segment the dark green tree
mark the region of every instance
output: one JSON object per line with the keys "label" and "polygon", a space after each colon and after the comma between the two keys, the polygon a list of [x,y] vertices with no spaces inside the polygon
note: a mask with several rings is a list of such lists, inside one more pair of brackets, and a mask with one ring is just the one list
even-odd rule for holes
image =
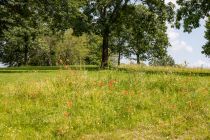
{"label": "dark green tree", "polygon": [[162,55],[165,55],[167,48],[169,45],[168,38],[166,32],[166,18],[165,21],[160,19],[161,17],[158,15],[152,12],[147,8],[145,6],[139,5],[137,6],[136,7],[135,12],[134,12],[129,20],[128,25],[130,34],[128,39],[129,41],[129,45],[130,49],[128,50],[131,54],[135,54],[136,56],[137,64],[140,64],[140,61],[144,61],[150,58],[151,57],[158,57]]}
{"label": "dark green tree", "polygon": [[103,68],[108,66],[108,59],[109,53],[108,55],[109,44],[110,34],[113,29],[117,26],[115,25],[121,21],[119,21],[121,13],[126,10],[130,0],[117,0],[113,1],[107,0],[87,0],[83,8],[84,10],[83,14],[84,13],[87,16],[90,27],[92,27],[92,31],[96,34],[100,35],[103,39],[102,50],[102,56],[101,67]]}
{"label": "dark green tree", "polygon": [[150,59],[149,64],[149,65],[154,66],[175,66],[175,62],[173,58],[169,55],[164,55],[166,56],[162,56],[161,58],[154,57]]}
{"label": "dark green tree", "polygon": [[177,4],[179,5],[179,8],[177,12],[176,19],[176,27],[179,28],[180,28],[181,24],[179,23],[183,21],[183,27],[185,32],[191,32],[193,28],[197,28],[201,25],[199,23],[201,19],[205,19],[204,18],[209,16],[210,7],[210,3],[209,0],[177,0]]}
{"label": "dark green tree", "polygon": [[[132,0],[87,0],[84,4],[81,11],[86,15],[87,19],[88,25],[96,35],[97,34],[103,37],[102,54],[102,58],[101,67],[103,68],[108,66],[109,47],[110,35],[118,26],[119,28],[119,24],[122,23],[121,17],[124,15],[129,16],[131,12],[134,8],[134,4]],[[152,12],[156,13],[160,16],[159,20],[163,21],[167,18],[167,14],[166,13],[169,8],[165,5],[164,1],[154,0],[137,0],[134,2],[138,2],[137,1],[143,5],[144,5],[149,8]]]}
{"label": "dark green tree", "polygon": [[[67,1],[69,0],[48,0],[50,1],[42,0],[39,1],[35,0],[18,0],[20,1],[13,0],[7,1],[9,0],[2,0],[0,3],[0,11],[1,15],[0,24],[1,22],[0,31],[0,42],[1,54],[0,58],[3,62],[11,64],[16,64],[15,61],[19,61],[17,65],[25,65],[29,64],[29,60],[31,60],[32,55],[37,56],[35,53],[39,50],[36,42],[37,38],[40,34],[44,34],[46,36],[54,36],[59,33],[63,32],[67,29],[72,25],[74,20],[69,20],[77,17],[76,13],[78,9],[76,5],[76,0]],[[18,58],[11,59],[15,56],[14,51],[17,56],[18,54]],[[51,48],[50,54],[55,54]],[[36,46],[33,45],[36,44]]]}
{"label": "dark green tree", "polygon": [[205,38],[207,39],[207,43],[203,46],[203,50],[202,53],[206,55],[208,57],[210,57],[210,17],[209,15],[208,20],[206,23],[206,27]]}
{"label": "dark green tree", "polygon": [[126,26],[122,25],[120,26],[122,27],[118,27],[111,35],[110,40],[110,49],[112,54],[117,54],[117,64],[119,65],[121,64],[121,60],[122,56],[126,54],[128,47],[128,38],[130,37],[129,34],[128,29],[127,31]]}
{"label": "dark green tree", "polygon": [[93,34],[88,34],[88,46],[89,54],[87,55],[85,59],[85,63],[89,65],[98,65],[98,67],[101,63],[101,54],[102,38],[100,36]]}

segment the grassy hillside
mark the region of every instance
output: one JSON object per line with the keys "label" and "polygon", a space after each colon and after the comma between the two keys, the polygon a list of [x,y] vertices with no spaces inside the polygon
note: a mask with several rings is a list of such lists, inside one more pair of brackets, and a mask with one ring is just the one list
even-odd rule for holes
{"label": "grassy hillside", "polygon": [[[186,69],[139,67],[122,67],[119,69],[98,71],[76,70],[60,70],[42,69],[42,71],[33,68],[27,69],[16,69],[11,73],[6,73],[12,69],[0,70],[5,72],[0,74],[0,139],[73,139],[132,139],[136,138],[143,139],[210,139],[209,131],[210,111],[210,81],[209,70],[193,69]],[[24,71],[28,71],[20,73],[17,71]]]}

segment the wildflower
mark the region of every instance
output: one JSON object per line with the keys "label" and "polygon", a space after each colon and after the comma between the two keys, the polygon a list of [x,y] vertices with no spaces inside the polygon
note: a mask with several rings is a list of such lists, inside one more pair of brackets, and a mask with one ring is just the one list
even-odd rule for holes
{"label": "wildflower", "polygon": [[123,93],[124,95],[128,95],[129,92],[126,90],[124,90]]}
{"label": "wildflower", "polygon": [[67,117],[69,117],[69,113],[68,112],[64,112],[64,116]]}
{"label": "wildflower", "polygon": [[111,81],[110,80],[108,84],[109,88],[112,88],[113,86],[113,82]]}
{"label": "wildflower", "polygon": [[103,87],[104,85],[104,83],[103,82],[99,82],[99,87]]}
{"label": "wildflower", "polygon": [[67,107],[70,108],[72,107],[72,101],[68,101],[67,103]]}
{"label": "wildflower", "polygon": [[108,84],[109,88],[112,88],[113,86],[114,83],[115,85],[116,81],[117,80],[110,80]]}

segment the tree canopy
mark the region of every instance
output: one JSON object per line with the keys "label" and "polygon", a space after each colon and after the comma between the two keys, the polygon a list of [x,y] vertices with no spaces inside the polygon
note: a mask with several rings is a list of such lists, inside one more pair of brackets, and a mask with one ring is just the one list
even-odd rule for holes
{"label": "tree canopy", "polygon": [[[11,66],[32,65],[59,65],[61,61],[67,64],[78,64],[78,60],[83,63],[90,64],[97,64],[101,63],[101,68],[107,68],[111,56],[117,55],[119,65],[122,56],[131,58],[135,55],[138,64],[141,61],[150,61],[151,59],[160,60],[167,57],[167,49],[170,45],[168,40],[166,23],[174,21],[174,15],[175,11],[173,3],[166,4],[165,1],[155,0],[70,0],[0,0],[0,61]],[[176,14],[176,27],[180,29],[182,21],[185,31],[190,32],[199,26],[199,21],[209,16],[209,2],[206,0],[191,0],[187,1],[181,0],[177,0],[179,7]],[[209,41],[203,48],[203,53],[209,56]],[[209,40],[209,19],[206,25],[207,30],[205,37]]]}
{"label": "tree canopy", "polygon": [[206,44],[203,46],[203,49],[202,53],[206,55],[208,57],[210,57],[210,16],[209,16],[207,21],[206,24],[206,28],[205,37],[207,40]]}
{"label": "tree canopy", "polygon": [[177,13],[176,20],[176,27],[180,29],[181,23],[179,23],[183,21],[183,25],[184,31],[189,32],[193,31],[191,30],[200,26],[200,20],[205,18],[209,16],[210,8],[210,4],[209,0],[177,0],[177,3],[179,6]]}

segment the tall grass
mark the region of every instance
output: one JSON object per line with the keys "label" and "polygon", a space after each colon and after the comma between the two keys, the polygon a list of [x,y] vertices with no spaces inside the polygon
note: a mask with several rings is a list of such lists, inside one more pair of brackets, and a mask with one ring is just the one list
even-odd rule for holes
{"label": "tall grass", "polygon": [[210,113],[209,109],[210,93],[210,77],[188,76],[161,73],[157,74],[151,74],[136,72],[129,72],[113,70],[95,71],[82,71],[68,70],[64,71],[60,70],[49,73],[22,73],[0,74],[0,138],[3,139],[123,139],[132,139],[136,138],[141,139],[209,139],[209,127]]}

